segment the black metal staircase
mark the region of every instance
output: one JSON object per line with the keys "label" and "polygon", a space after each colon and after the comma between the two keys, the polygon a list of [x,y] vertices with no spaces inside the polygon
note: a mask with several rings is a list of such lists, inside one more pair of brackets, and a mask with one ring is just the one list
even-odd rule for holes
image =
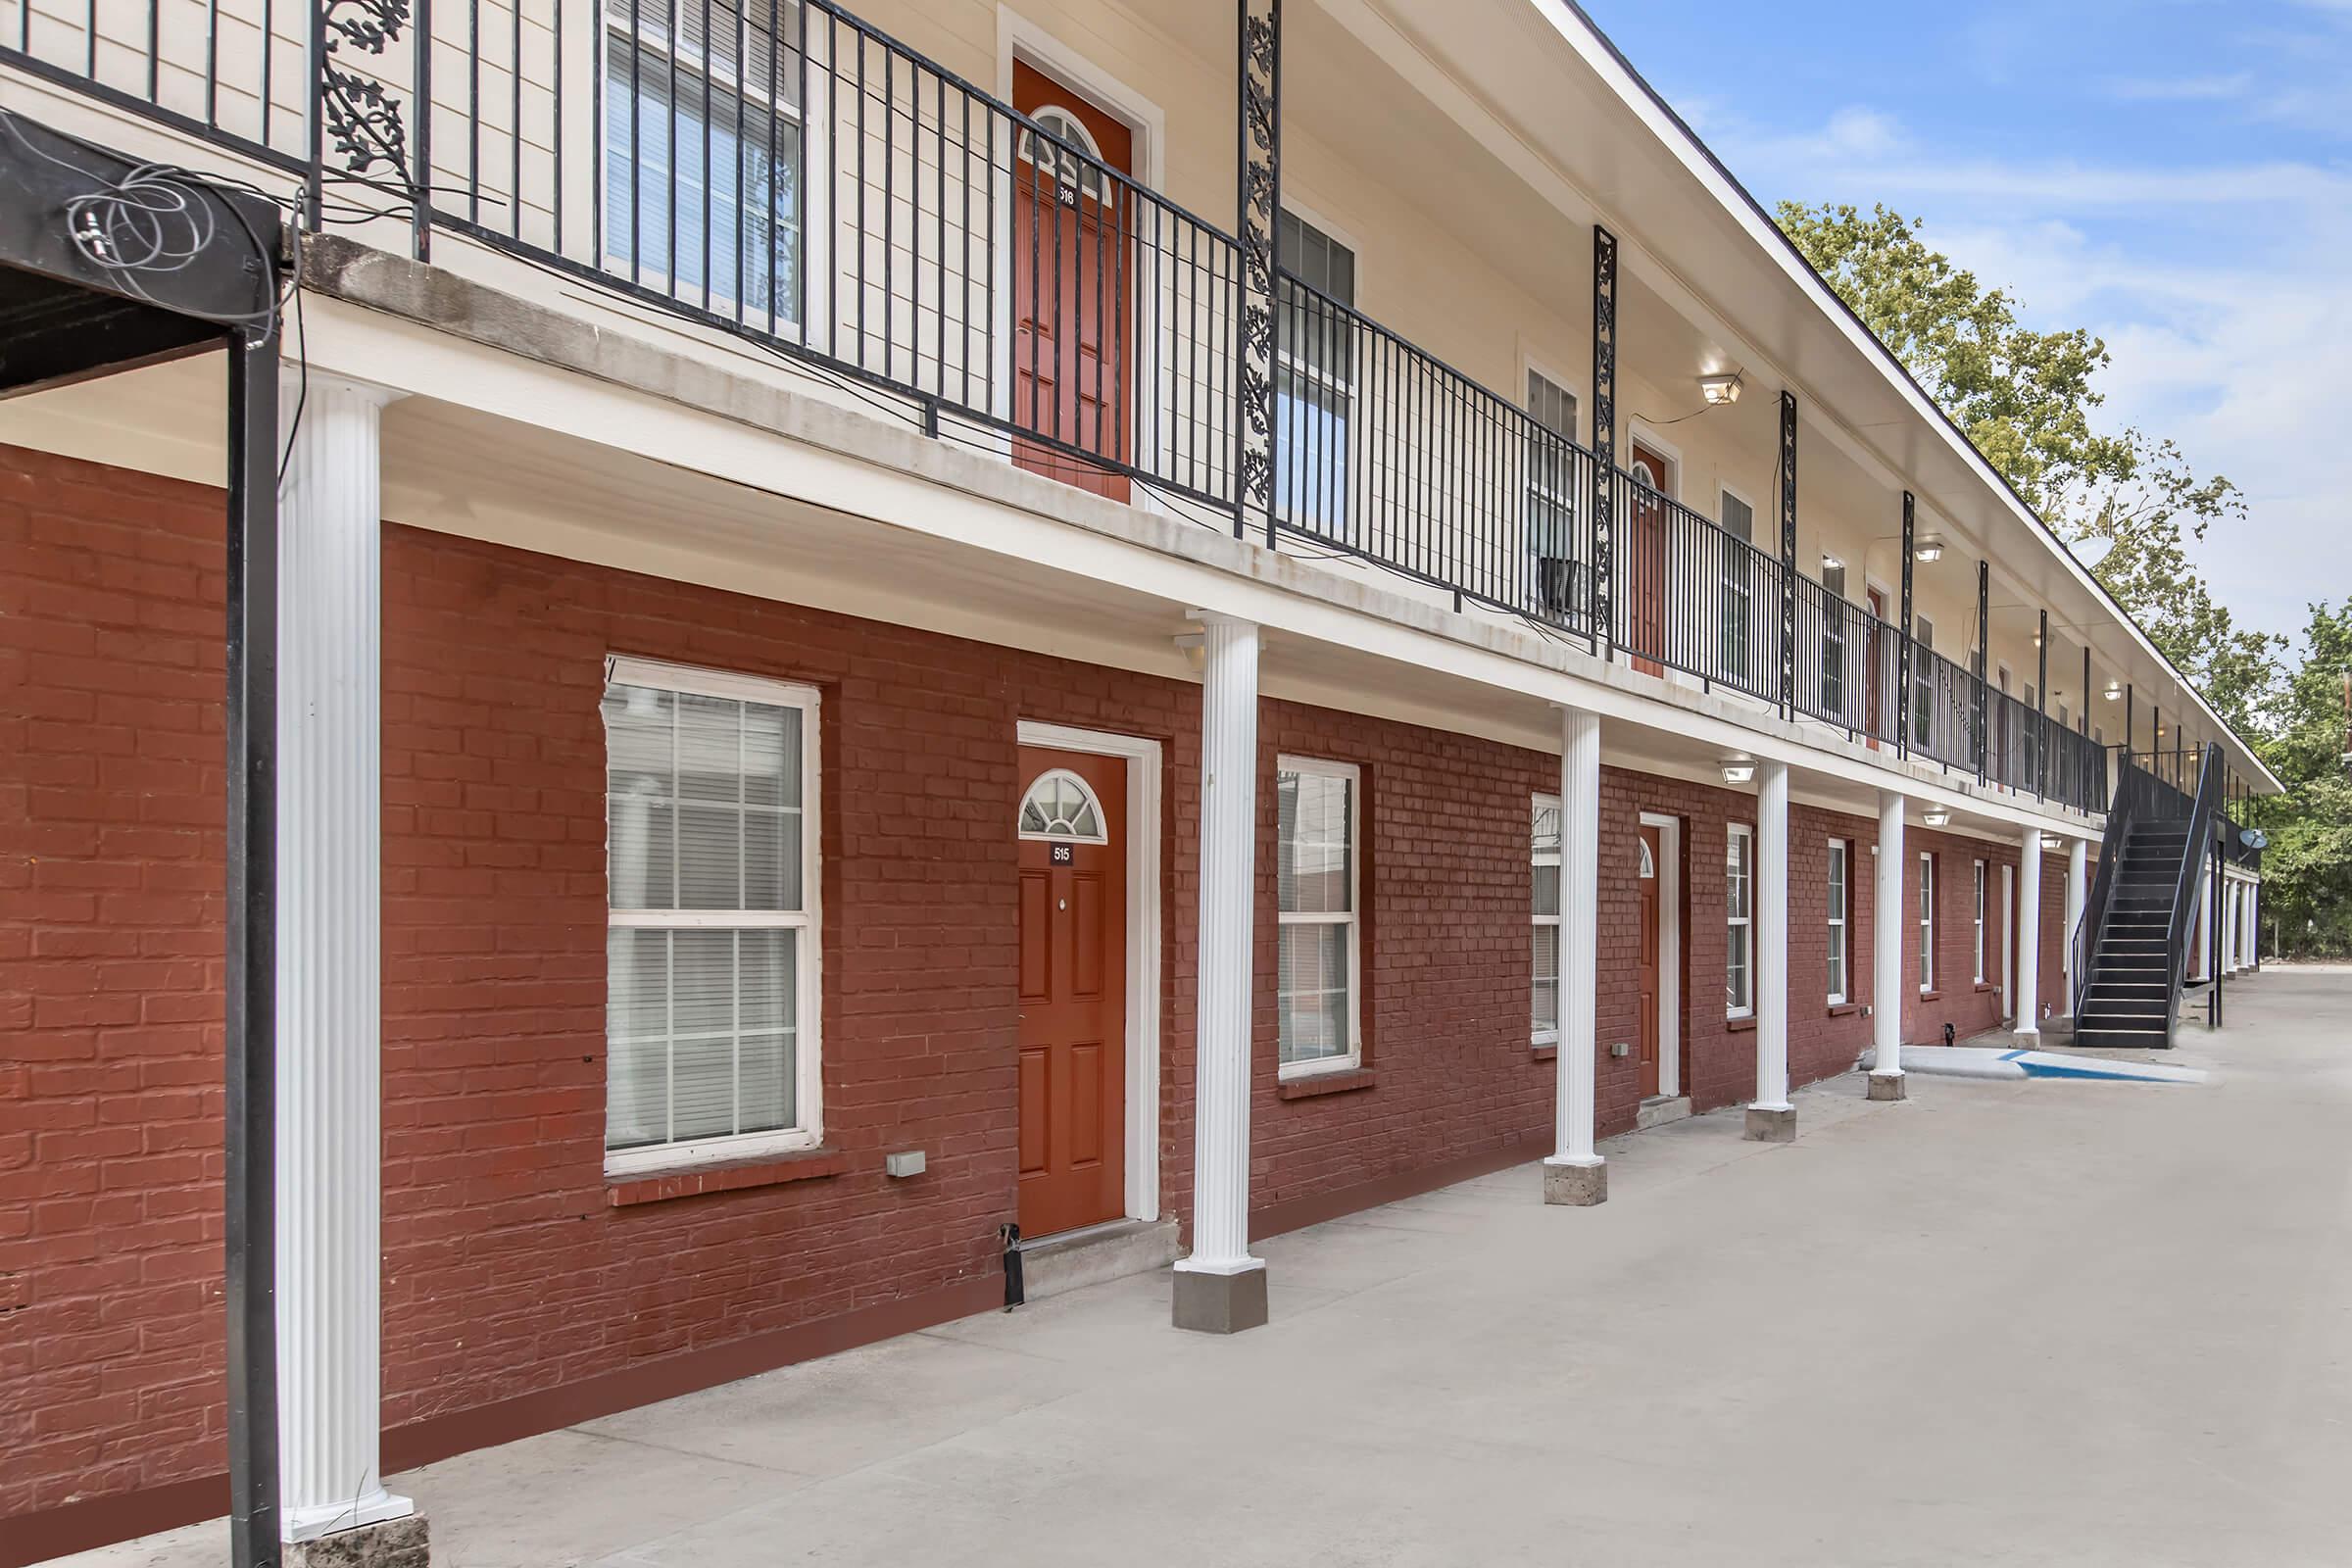
{"label": "black metal staircase", "polygon": [[2098,869],[2074,940],[2077,957],[2076,1037],[2084,1046],[2162,1048],[2171,1046],[2195,910],[2199,873],[2211,849],[2223,769],[2220,748],[2207,749],[2194,799],[2124,759]]}

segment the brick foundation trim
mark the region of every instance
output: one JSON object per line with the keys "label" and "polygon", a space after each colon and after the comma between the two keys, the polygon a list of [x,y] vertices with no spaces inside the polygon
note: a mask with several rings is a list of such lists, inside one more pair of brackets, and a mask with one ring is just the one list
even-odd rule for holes
{"label": "brick foundation trim", "polygon": [[[382,1469],[390,1474],[996,1309],[1003,1307],[1003,1279],[987,1274],[943,1290],[694,1351],[456,1413],[412,1422],[382,1433]],[[150,1489],[82,1500],[6,1520],[0,1535],[0,1568],[24,1568],[56,1557],[220,1516],[229,1505],[227,1477],[217,1474]]]}

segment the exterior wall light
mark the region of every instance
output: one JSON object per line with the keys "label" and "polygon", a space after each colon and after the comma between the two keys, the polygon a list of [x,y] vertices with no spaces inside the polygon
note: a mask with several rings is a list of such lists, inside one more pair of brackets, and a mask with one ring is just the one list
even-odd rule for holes
{"label": "exterior wall light", "polygon": [[2123,692],[2120,683],[2111,681],[2104,690],[2104,699],[2109,702],[2116,702],[2122,700]]}
{"label": "exterior wall light", "polygon": [[1705,402],[1710,406],[1730,405],[1738,402],[1742,388],[1741,376],[1739,372],[1703,375],[1699,379]]}
{"label": "exterior wall light", "polygon": [[1914,548],[1914,560],[1923,564],[1931,564],[1938,561],[1943,553],[1943,545],[1940,540],[1932,538],[1919,541]]}
{"label": "exterior wall light", "polygon": [[1752,760],[1729,760],[1721,763],[1721,772],[1724,783],[1728,785],[1743,785],[1752,782],[1757,766]]}
{"label": "exterior wall light", "polygon": [[1949,809],[1941,807],[1935,807],[1927,809],[1923,815],[1927,826],[1939,828],[1947,825],[1950,819]]}

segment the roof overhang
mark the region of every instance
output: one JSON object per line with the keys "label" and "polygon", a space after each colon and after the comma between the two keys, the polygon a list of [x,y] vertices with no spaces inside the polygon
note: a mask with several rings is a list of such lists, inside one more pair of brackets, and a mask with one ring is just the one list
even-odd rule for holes
{"label": "roof overhang", "polygon": [[2197,710],[2240,771],[2274,792],[2282,785],[1785,237],[1771,216],[1572,0],[1533,0],[1481,26],[1448,0],[1322,0],[1326,9],[1433,99],[1458,124],[1571,218],[1607,224],[1621,238],[1621,267],[1713,332],[1731,335],[1750,366],[1797,389],[1811,418],[1835,426],[1839,445],[1920,498],[1924,522],[1982,557],[2009,589],[2049,604],[2055,624],[2152,703]]}

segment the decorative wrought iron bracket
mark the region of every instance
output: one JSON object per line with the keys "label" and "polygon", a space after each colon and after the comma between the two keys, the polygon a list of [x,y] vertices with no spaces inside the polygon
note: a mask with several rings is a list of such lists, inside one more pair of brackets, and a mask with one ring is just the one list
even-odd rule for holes
{"label": "decorative wrought iron bracket", "polygon": [[1592,448],[1595,457],[1592,507],[1592,634],[1606,656],[1614,658],[1613,524],[1615,519],[1617,420],[1615,389],[1618,243],[1612,232],[1597,224],[1593,225]]}
{"label": "decorative wrought iron bracket", "polygon": [[1252,512],[1262,514],[1268,548],[1275,544],[1272,411],[1277,246],[1280,195],[1280,49],[1281,0],[1239,0],[1237,7],[1239,102],[1238,234],[1241,246],[1240,359],[1235,379],[1241,406],[1236,423],[1236,537],[1244,535]]}
{"label": "decorative wrought iron bracket", "polygon": [[314,227],[321,221],[326,160],[330,154],[341,161],[344,172],[391,184],[414,201],[419,184],[412,172],[407,125],[401,102],[381,78],[345,68],[337,62],[347,47],[370,55],[383,55],[406,32],[411,21],[410,0],[319,0],[314,16],[313,52],[317,64],[312,103],[311,218]]}

